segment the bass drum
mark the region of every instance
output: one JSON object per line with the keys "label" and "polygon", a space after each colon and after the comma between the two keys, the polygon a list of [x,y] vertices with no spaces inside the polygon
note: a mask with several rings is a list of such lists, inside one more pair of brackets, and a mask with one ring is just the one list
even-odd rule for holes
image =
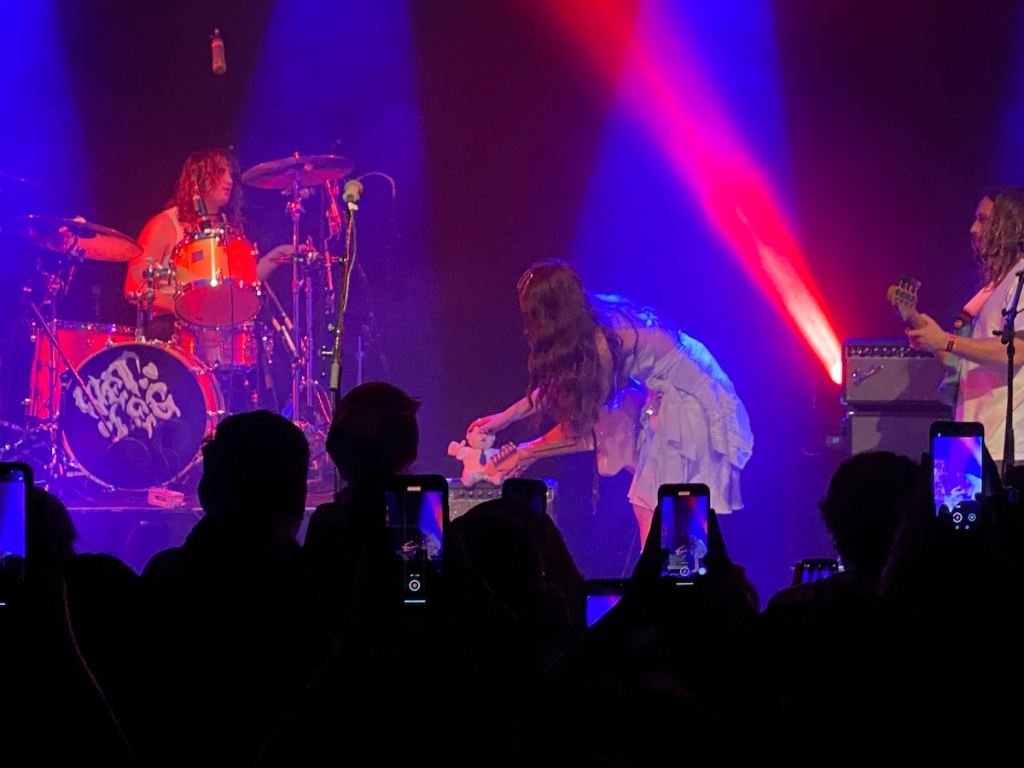
{"label": "bass drum", "polygon": [[87,477],[104,486],[122,490],[143,490],[166,485],[184,476],[199,460],[202,438],[211,433],[224,413],[223,397],[215,376],[196,358],[163,342],[132,342],[109,347],[87,358],[79,367],[79,373],[88,390],[88,396],[74,380],[66,391],[60,422],[68,457]]}

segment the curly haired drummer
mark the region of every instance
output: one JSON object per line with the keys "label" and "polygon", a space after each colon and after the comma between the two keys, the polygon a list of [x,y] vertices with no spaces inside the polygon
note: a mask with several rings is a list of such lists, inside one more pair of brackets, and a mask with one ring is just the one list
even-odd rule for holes
{"label": "curly haired drummer", "polygon": [[[125,283],[125,294],[131,300],[144,289],[144,272],[150,262],[162,266],[170,266],[171,256],[176,246],[184,240],[188,232],[196,229],[199,216],[194,200],[197,191],[210,216],[219,217],[234,231],[241,233],[242,190],[234,190],[234,180],[241,175],[238,163],[229,151],[219,148],[195,150],[186,160],[167,208],[150,219],[144,227],[138,239],[144,253],[130,262]],[[147,333],[150,338],[170,339],[173,324],[175,287],[164,282],[158,289],[154,302],[154,319]],[[282,245],[275,248],[261,258],[256,267],[257,279],[264,280],[292,250],[291,245]]]}

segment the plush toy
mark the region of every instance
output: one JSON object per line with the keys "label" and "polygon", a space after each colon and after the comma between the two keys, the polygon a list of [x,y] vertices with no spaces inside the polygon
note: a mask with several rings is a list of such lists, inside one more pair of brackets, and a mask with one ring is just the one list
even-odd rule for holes
{"label": "plush toy", "polygon": [[464,463],[461,481],[464,487],[471,487],[482,481],[489,480],[484,468],[487,463],[498,451],[492,447],[495,441],[495,436],[477,428],[467,432],[467,439],[460,442],[451,441],[447,454]]}

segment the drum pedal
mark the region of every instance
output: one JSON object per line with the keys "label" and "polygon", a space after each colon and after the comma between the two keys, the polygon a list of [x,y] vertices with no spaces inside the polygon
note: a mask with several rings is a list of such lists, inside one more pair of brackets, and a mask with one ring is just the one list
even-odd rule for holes
{"label": "drum pedal", "polygon": [[148,503],[152,506],[169,509],[183,507],[185,497],[184,493],[163,488],[150,488],[148,491]]}

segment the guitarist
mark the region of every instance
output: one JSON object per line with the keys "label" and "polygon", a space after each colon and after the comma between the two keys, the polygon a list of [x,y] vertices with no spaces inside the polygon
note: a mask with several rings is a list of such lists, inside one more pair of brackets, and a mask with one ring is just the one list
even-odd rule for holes
{"label": "guitarist", "polygon": [[[518,280],[518,296],[529,347],[527,396],[500,413],[478,419],[469,426],[493,434],[534,413],[545,411],[554,416],[558,425],[540,438],[502,451],[491,461],[490,472],[495,480],[522,473],[536,458],[596,449],[601,474],[614,473],[624,466],[635,474],[628,495],[639,526],[641,543],[646,540],[660,485],[668,483],[706,483],[711,490],[711,504],[720,513],[742,508],[738,475],[750,456],[753,443],[748,416],[728,377],[702,344],[660,322],[651,310],[636,307],[622,297],[588,294],[576,272],[565,262],[553,260],[537,263]],[[643,403],[635,418],[621,419],[631,400],[632,384],[641,388]],[[633,457],[615,457],[625,449]]]}
{"label": "guitarist", "polygon": [[[954,327],[956,334],[947,332],[925,313],[910,317],[913,328],[907,331],[912,346],[931,352],[960,372],[956,403],[956,421],[980,421],[985,427],[986,444],[994,460],[1001,465],[1003,457],[1006,414],[1006,374],[1007,350],[998,337],[1004,323],[1002,311],[1010,305],[1017,281],[1016,273],[1024,267],[1020,245],[1024,236],[1024,189],[1010,186],[988,195],[979,202],[970,232],[975,261],[979,264],[985,286],[968,302]],[[1024,436],[1024,380],[1015,378],[1013,400],[1013,423],[1015,434]],[[1024,440],[1017,440],[1015,463],[1024,460]],[[1015,363],[1024,363],[1024,344],[1017,341]],[[1016,327],[1018,333],[1024,332],[1024,314],[1017,316]]]}

